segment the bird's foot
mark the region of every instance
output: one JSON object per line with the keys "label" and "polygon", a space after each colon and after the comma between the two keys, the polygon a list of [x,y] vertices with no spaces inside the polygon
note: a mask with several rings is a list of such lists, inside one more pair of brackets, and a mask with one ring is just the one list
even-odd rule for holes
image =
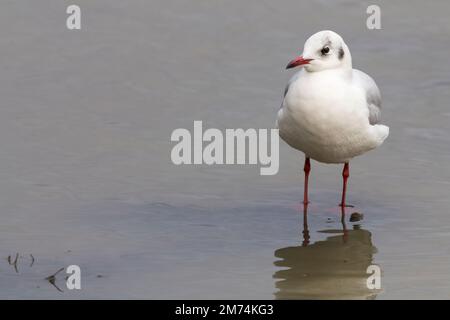
{"label": "bird's foot", "polygon": [[356,206],[349,204],[344,204],[340,203],[339,206],[341,207],[343,207],[348,208],[346,207],[350,208],[354,208]]}

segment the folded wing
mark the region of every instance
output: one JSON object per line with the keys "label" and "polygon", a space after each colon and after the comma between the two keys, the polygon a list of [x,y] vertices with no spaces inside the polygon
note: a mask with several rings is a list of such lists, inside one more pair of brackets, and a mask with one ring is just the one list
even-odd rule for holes
{"label": "folded wing", "polygon": [[353,69],[353,80],[357,86],[361,86],[365,90],[366,94],[367,106],[369,110],[369,123],[372,125],[379,123],[381,119],[381,95],[379,90],[374,80],[370,76],[363,72],[357,69]]}

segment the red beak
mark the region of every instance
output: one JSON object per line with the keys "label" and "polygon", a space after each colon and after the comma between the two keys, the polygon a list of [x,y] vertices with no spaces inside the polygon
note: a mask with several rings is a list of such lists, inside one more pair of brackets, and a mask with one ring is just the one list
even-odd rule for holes
{"label": "red beak", "polygon": [[303,56],[300,56],[291,61],[289,63],[286,67],[286,69],[294,68],[294,67],[302,65],[309,64],[309,62],[313,60],[314,59],[304,59]]}

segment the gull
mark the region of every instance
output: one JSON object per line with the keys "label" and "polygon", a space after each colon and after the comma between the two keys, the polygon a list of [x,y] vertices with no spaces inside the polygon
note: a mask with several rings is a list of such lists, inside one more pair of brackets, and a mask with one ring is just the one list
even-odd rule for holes
{"label": "gull", "polygon": [[380,92],[374,80],[364,72],[352,68],[352,60],[350,51],[341,36],[331,30],[326,30],[313,34],[305,43],[302,55],[289,62],[286,69],[302,66],[301,70],[291,78],[285,90],[283,102],[278,112],[276,124],[281,138],[289,145],[305,154],[304,171],[305,175],[303,204],[308,205],[308,180],[311,166],[310,159],[325,163],[338,164],[343,163],[343,185],[341,207],[346,207],[347,182],[349,175],[349,161],[353,158],[380,146],[389,134],[389,127],[380,124],[381,104]]}

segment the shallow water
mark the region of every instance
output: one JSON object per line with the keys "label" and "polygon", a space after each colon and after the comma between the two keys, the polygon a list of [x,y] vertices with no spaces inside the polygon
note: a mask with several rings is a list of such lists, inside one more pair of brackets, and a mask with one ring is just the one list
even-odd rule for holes
{"label": "shallow water", "polygon": [[[68,31],[65,27],[67,1],[3,1],[0,5],[0,91],[2,115],[0,119],[0,298],[270,298],[439,298],[449,298],[450,286],[450,168],[450,89],[448,54],[450,27],[447,15],[450,3],[435,0],[432,5],[421,1],[380,1],[383,30],[370,31],[365,28],[367,2],[354,1],[309,1],[303,5],[295,1],[198,2],[194,1],[77,1],[82,8],[82,31]],[[205,128],[272,128],[285,84],[292,73],[284,70],[286,63],[301,50],[305,39],[316,31],[328,28],[340,32],[351,49],[354,66],[372,75],[383,93],[383,122],[390,126],[390,136],[382,147],[352,161],[348,200],[357,207],[346,209],[343,226],[339,207],[342,167],[312,163],[310,204],[305,224],[301,202],[303,156],[281,142],[279,174],[261,177],[257,166],[174,166],[170,160],[170,133],[177,128],[192,129],[194,120],[203,120]],[[67,290],[63,271],[54,276],[59,290],[44,278],[73,263],[82,269],[82,290]],[[381,290],[367,290],[365,269],[374,263],[382,269]],[[363,220],[350,223],[349,218],[354,211],[364,214]]]}

